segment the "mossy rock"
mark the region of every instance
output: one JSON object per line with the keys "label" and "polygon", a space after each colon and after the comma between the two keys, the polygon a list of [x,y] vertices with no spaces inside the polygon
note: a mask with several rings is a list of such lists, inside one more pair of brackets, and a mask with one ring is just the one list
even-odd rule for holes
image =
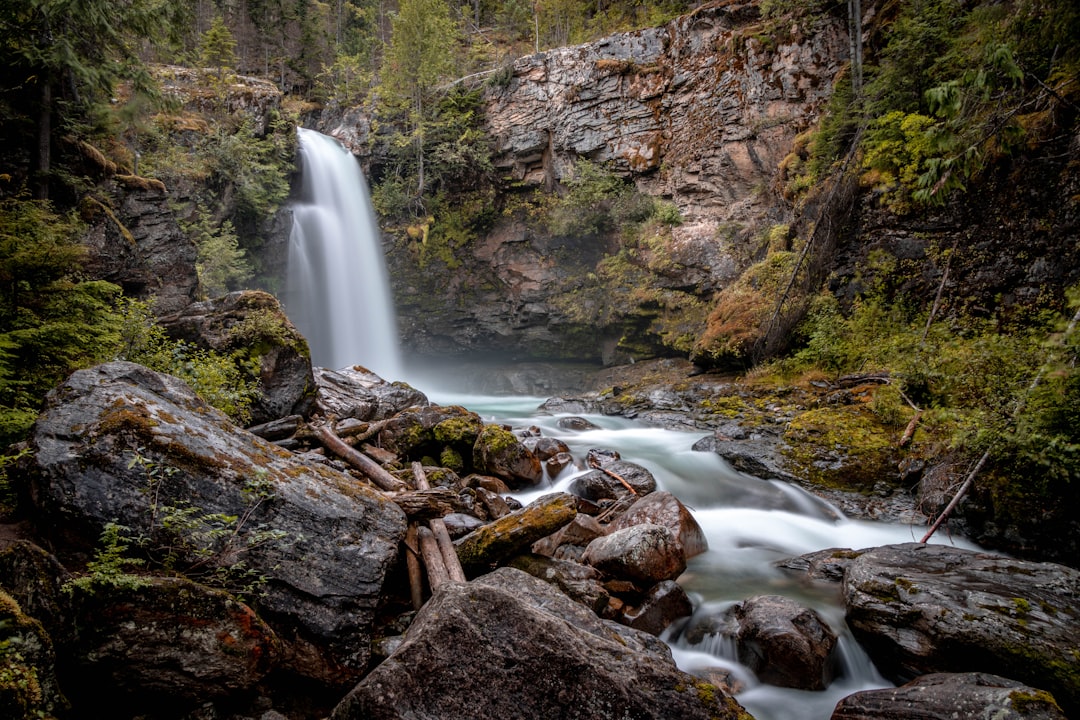
{"label": "mossy rock", "polygon": [[0,718],[52,718],[67,705],[60,691],[55,675],[55,656],[51,640],[40,623],[26,615],[16,601],[0,589]]}
{"label": "mossy rock", "polygon": [[527,550],[535,542],[555,532],[572,521],[577,514],[577,498],[567,493],[555,493],[541,498],[527,506],[479,528],[455,543],[456,551],[463,568],[469,575],[479,575],[501,562]]}
{"label": "mossy rock", "polygon": [[477,472],[494,475],[506,481],[511,488],[516,489],[537,485],[543,478],[543,470],[539,459],[519,441],[513,433],[497,425],[486,425],[483,429],[477,439],[473,449],[473,464]]}
{"label": "mossy rock", "polygon": [[881,426],[869,409],[859,406],[841,406],[815,409],[801,413],[790,421],[783,436],[786,446],[782,451],[787,459],[791,473],[813,483],[846,490],[868,490],[880,481],[895,482],[898,477],[897,466],[898,458],[891,440],[892,432]]}

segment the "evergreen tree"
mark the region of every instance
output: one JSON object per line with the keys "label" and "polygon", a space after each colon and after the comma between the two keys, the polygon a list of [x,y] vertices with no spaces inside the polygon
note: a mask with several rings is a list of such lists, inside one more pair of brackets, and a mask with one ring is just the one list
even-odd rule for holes
{"label": "evergreen tree", "polygon": [[450,15],[450,10],[445,0],[402,0],[398,14],[393,19],[391,42],[385,57],[382,80],[383,98],[391,108],[400,110],[406,117],[409,130],[405,143],[413,148],[416,165],[416,198],[422,198],[425,188],[425,165],[424,144],[425,132],[433,120],[436,101],[441,94],[438,89],[455,71],[455,51],[460,39],[460,29]]}
{"label": "evergreen tree", "polygon": [[224,83],[226,71],[235,67],[236,61],[235,51],[236,41],[221,16],[216,16],[210,27],[200,38],[200,62],[206,67],[216,68],[219,83]]}

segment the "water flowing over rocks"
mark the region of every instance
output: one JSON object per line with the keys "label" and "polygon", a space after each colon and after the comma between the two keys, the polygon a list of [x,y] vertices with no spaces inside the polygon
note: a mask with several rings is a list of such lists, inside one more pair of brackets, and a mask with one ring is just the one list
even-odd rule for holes
{"label": "water flowing over rocks", "polygon": [[517,570],[502,569],[467,584],[450,584],[436,594],[418,614],[401,646],[362,682],[332,711],[331,720],[386,720],[400,718],[455,720],[501,717],[552,717],[597,720],[621,718],[747,718],[740,706],[718,689],[678,670],[663,647],[642,638],[633,646],[625,639],[632,629],[612,630],[589,611],[547,584]]}
{"label": "water flowing over rocks", "polygon": [[983,717],[1004,720],[1065,720],[1065,715],[1053,700],[1045,692],[1012,680],[984,673],[937,673],[922,676],[898,688],[858,692],[841,699],[830,720],[923,720],[927,718],[966,718]]}
{"label": "water flowing over rocks", "polygon": [[[177,568],[201,568],[206,574],[234,567],[239,560],[267,580],[253,606],[280,634],[294,672],[333,684],[354,680],[367,669],[373,616],[406,526],[403,513],[389,500],[346,475],[324,466],[303,464],[288,453],[232,425],[226,417],[204,404],[183,382],[130,363],[116,362],[77,372],[50,395],[32,436],[33,459],[26,469],[33,500],[52,541],[69,552],[88,551],[107,523],[120,523],[149,538],[151,544],[171,549]],[[214,542],[199,540],[222,516],[236,518],[233,534]],[[184,513],[197,524],[189,536],[166,528],[164,517]]]}

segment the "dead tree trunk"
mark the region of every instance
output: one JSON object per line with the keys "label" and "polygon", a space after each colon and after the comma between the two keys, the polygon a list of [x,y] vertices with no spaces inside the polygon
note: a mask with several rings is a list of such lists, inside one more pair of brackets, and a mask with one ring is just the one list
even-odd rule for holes
{"label": "dead tree trunk", "polygon": [[315,426],[314,431],[326,448],[358,470],[383,490],[390,492],[398,492],[406,489],[407,485],[396,478],[372,460],[350,446],[342,440],[326,426]]}

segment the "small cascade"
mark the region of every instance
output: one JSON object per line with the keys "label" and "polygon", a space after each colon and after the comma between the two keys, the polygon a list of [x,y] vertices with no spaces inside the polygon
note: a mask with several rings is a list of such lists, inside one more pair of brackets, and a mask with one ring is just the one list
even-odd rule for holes
{"label": "small cascade", "polygon": [[299,132],[301,183],[293,211],[284,302],[290,319],[308,340],[314,365],[335,369],[359,364],[389,380],[399,379],[401,366],[395,312],[379,233],[364,177],[355,158],[336,139],[301,127]]}

